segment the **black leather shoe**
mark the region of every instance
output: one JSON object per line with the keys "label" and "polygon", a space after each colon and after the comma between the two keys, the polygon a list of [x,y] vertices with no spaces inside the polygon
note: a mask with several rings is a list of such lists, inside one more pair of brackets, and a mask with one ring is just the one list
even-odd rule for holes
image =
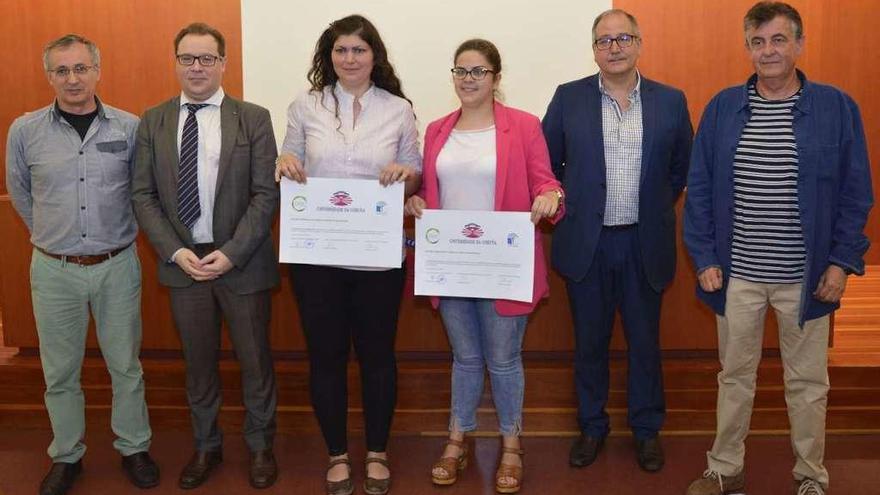
{"label": "black leather shoe", "polygon": [[148,452],[145,451],[122,457],[122,467],[132,484],[139,488],[151,488],[159,485],[159,468],[150,456]]}
{"label": "black leather shoe", "polygon": [[212,451],[196,451],[182,471],[179,479],[178,486],[183,489],[192,489],[198,487],[207,480],[212,470],[222,462],[222,453],[219,449]]}
{"label": "black leather shoe", "polygon": [[664,465],[665,460],[659,436],[656,436],[650,439],[643,440],[636,439],[637,462],[642,469],[648,472],[658,472]]}
{"label": "black leather shoe", "polygon": [[266,449],[251,453],[251,460],[249,472],[249,482],[252,487],[260,489],[267,488],[273,485],[277,478],[277,464],[271,449]]}
{"label": "black leather shoe", "polygon": [[82,472],[82,463],[79,459],[76,463],[54,463],[47,474],[42,481],[39,490],[40,495],[65,495],[72,485],[75,479]]}
{"label": "black leather shoe", "polygon": [[605,437],[596,438],[585,434],[581,434],[571,447],[569,455],[569,464],[573,467],[584,467],[593,463],[604,444]]}

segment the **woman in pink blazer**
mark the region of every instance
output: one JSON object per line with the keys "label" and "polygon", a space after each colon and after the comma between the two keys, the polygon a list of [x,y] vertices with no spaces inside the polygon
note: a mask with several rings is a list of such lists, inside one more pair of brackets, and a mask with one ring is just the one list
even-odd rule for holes
{"label": "woman in pink blazer", "polygon": [[[513,211],[530,211],[532,220],[536,225],[543,217],[554,223],[563,215],[561,186],[551,171],[548,152],[538,117],[507,107],[494,99],[501,77],[501,60],[497,49],[490,41],[475,39],[465,42],[456,50],[452,72],[455,89],[461,103],[460,109],[430,124],[426,132],[422,189],[407,201],[406,212],[419,218],[424,208],[438,209]],[[548,295],[547,271],[540,232],[536,230],[533,298],[531,302],[454,297],[432,298],[432,306],[439,309],[453,350],[452,393],[450,436],[443,454],[432,470],[432,481],[441,486],[456,482],[458,472],[467,465],[467,447],[464,441],[465,433],[476,429],[476,413],[483,390],[484,367],[488,369],[503,442],[502,454],[496,476],[496,490],[501,493],[516,493],[520,488],[523,477],[520,440],[524,382],[521,349],[527,319],[539,300]]]}

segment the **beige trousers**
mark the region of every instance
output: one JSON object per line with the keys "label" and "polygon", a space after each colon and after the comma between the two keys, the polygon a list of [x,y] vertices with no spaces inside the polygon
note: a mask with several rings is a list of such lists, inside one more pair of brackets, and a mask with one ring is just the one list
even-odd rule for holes
{"label": "beige trousers", "polygon": [[827,357],[829,330],[829,316],[807,321],[802,329],[798,324],[801,284],[779,284],[757,283],[731,278],[727,290],[725,316],[718,316],[719,353],[722,369],[718,375],[717,426],[716,436],[712,449],[707,454],[709,468],[726,476],[735,475],[743,469],[745,449],[744,442],[749,430],[756,384],[757,370],[761,356],[766,311],[769,304],[776,311],[784,376],[785,396],[791,430],[791,441],[796,461],[793,471],[795,479],[812,478],[827,487],[829,476],[823,464],[825,441],[825,426],[828,391],[830,387],[827,368]]}

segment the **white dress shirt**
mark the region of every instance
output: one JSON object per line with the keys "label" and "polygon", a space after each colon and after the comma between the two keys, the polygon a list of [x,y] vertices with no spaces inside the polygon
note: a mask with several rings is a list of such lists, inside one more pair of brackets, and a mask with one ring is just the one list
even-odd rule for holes
{"label": "white dress shirt", "polygon": [[[326,87],[321,94],[308,91],[296,98],[289,107],[287,131],[281,152],[295,155],[301,160],[307,176],[314,177],[377,179],[382,168],[393,162],[413,167],[421,173],[421,156],[419,150],[418,133],[412,106],[405,100],[373,85],[359,99],[361,110],[356,123],[353,114],[354,96],[348,93],[337,83],[333,89]],[[335,113],[334,92],[338,100],[338,119]]]}
{"label": "white dress shirt", "polygon": [[641,76],[638,72],[636,86],[627,96],[630,106],[625,112],[604,87],[601,76],[599,78],[599,87],[602,103],[602,125],[606,168],[607,196],[603,225],[610,226],[636,224],[639,217],[639,197],[642,156],[642,139],[643,135],[642,108],[640,88]]}
{"label": "white dress shirt", "polygon": [[[281,152],[292,154],[301,160],[307,177],[369,179],[377,179],[381,170],[391,163],[406,165],[421,173],[422,163],[414,112],[409,102],[373,85],[358,99],[361,110],[355,123],[354,116],[354,97],[338,83],[332,88],[326,86],[321,93],[306,91],[294,100],[287,109],[288,125]],[[385,269],[347,266],[341,268],[369,271],[381,271]],[[403,259],[405,256],[405,246],[401,246]],[[338,111],[334,99],[334,93],[338,102]]]}
{"label": "white dress shirt", "polygon": [[201,214],[192,227],[193,240],[196,244],[213,243],[213,211],[221,148],[221,114],[220,107],[225,96],[224,90],[220,88],[214,95],[202,102],[194,102],[181,92],[179,121],[177,134],[178,156],[180,152],[180,145],[185,121],[189,112],[186,103],[204,103],[209,105],[195,112],[198,128],[198,149],[197,160],[199,199]]}

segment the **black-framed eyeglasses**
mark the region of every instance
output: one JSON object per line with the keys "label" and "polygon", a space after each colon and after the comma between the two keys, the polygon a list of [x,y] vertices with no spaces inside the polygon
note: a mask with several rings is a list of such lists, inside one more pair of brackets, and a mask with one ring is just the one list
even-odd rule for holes
{"label": "black-framed eyeglasses", "polygon": [[71,67],[64,66],[47,70],[51,74],[59,78],[67,78],[72,72],[78,76],[82,76],[88,73],[92,69],[98,70],[99,65],[90,65],[78,64]]}
{"label": "black-framed eyeglasses", "polygon": [[495,73],[495,71],[482,66],[476,66],[469,70],[462,67],[455,67],[450,70],[454,78],[459,79],[465,79],[469,73],[474,80],[481,80],[485,78],[488,73]]}
{"label": "black-framed eyeglasses", "polygon": [[222,60],[224,58],[208,54],[198,56],[190,54],[180,54],[175,56],[178,63],[184,66],[192,66],[197,59],[201,66],[214,66],[218,60]]}
{"label": "black-framed eyeglasses", "polygon": [[616,37],[612,37],[608,36],[597,39],[594,44],[598,50],[607,50],[611,48],[612,43],[616,42],[619,48],[625,48],[633,45],[634,42],[639,39],[639,36],[625,33],[619,35]]}

